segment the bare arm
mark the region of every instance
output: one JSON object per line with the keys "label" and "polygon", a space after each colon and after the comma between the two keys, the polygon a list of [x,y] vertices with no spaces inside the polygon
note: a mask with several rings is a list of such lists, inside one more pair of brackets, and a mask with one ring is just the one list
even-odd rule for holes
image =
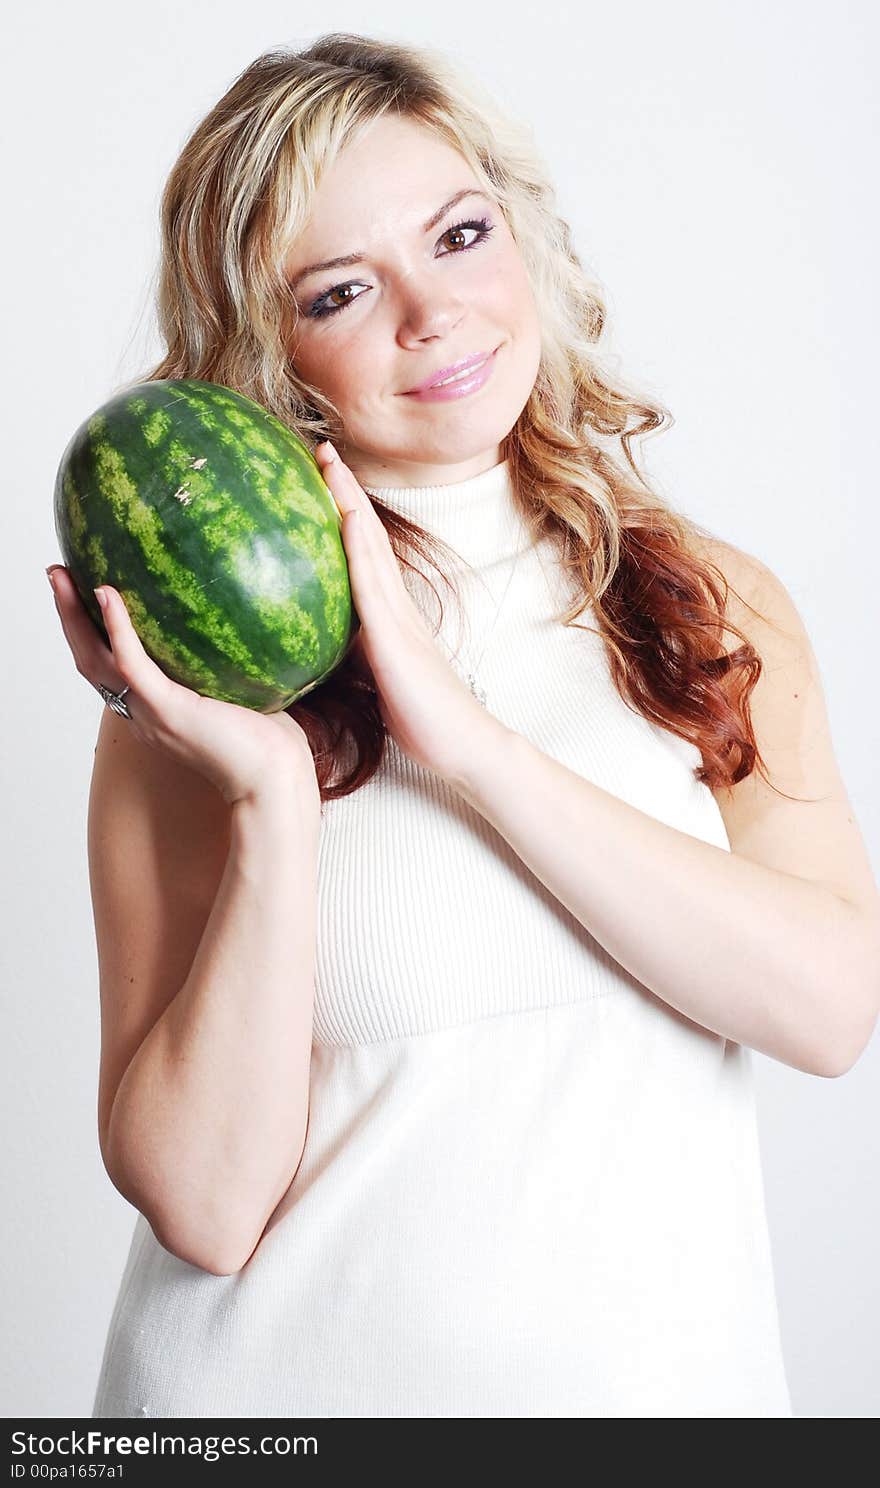
{"label": "bare arm", "polygon": [[798,610],[782,582],[753,556],[713,540],[709,554],[731,582],[730,613],[762,657],[763,672],[749,702],[758,745],[780,797],[754,772],[736,785],[714,792],[731,847],[729,852],[664,824],[584,779],[486,714],[461,742],[460,762],[447,776],[471,804],[498,830],[537,877],[620,963],[665,1002],[712,1031],[821,1077],[845,1074],[869,1043],[880,1008],[880,894],[835,755],[817,659]]}
{"label": "bare arm", "polygon": [[878,920],[824,885],[740,856],[664,824],[578,775],[487,714],[481,746],[472,748],[470,772],[453,780],[460,793],[502,835],[532,872],[619,963],[665,1002],[704,1027],[803,1071],[826,1076],[843,1072],[863,1046],[876,1013]]}
{"label": "bare arm", "polygon": [[106,1160],[114,1184],[147,1218],[162,1244],[182,1259],[223,1275],[241,1268],[255,1246],[271,1212],[289,1186],[301,1158],[307,1126],[316,929],[316,867],[321,817],[293,786],[282,781],[265,794],[233,805],[229,852],[220,886],[188,976],[141,1043],[118,1085],[109,1120]]}

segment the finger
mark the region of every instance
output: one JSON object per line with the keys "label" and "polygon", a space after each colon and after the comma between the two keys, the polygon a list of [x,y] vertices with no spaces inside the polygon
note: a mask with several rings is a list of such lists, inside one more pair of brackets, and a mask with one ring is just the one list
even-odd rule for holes
{"label": "finger", "polygon": [[95,593],[102,610],[103,621],[109,637],[116,667],[123,680],[142,698],[154,707],[160,705],[171,687],[170,680],[147,653],[132,623],[122,595],[112,586],[105,584],[96,588]]}
{"label": "finger", "polygon": [[79,671],[98,691],[102,685],[117,693],[127,685],[138,698],[156,708],[163,698],[170,681],[146,653],[132,624],[122,597],[113,586],[98,586],[108,591],[109,603],[102,610],[102,619],[109,645],[92,619],[68,570],[58,565],[51,574],[59,616]]}
{"label": "finger", "polygon": [[92,620],[67,569],[61,565],[54,565],[50,573],[55,605],[66,641],[73,655],[78,671],[95,686],[100,682],[116,691],[122,685],[112,652]]}
{"label": "finger", "polygon": [[372,592],[376,587],[371,556],[364,542],[363,533],[363,520],[359,512],[350,509],[343,514],[341,530],[348,563],[349,580],[354,608],[361,621],[362,626],[371,624],[372,619]]}
{"label": "finger", "polygon": [[384,528],[372,504],[354,474],[342,460],[328,440],[318,447],[318,454],[323,477],[342,514],[350,510],[361,510],[368,512],[373,522],[384,532]]}
{"label": "finger", "polygon": [[[399,564],[382,521],[369,498],[354,475],[327,442],[318,447],[319,451],[327,451],[322,468],[323,477],[343,514],[360,512],[362,521],[350,528],[355,542],[360,541],[361,545],[358,551],[372,560],[377,577],[390,601],[397,595],[399,599],[402,582]],[[363,535],[358,536],[358,526],[363,528]]]}

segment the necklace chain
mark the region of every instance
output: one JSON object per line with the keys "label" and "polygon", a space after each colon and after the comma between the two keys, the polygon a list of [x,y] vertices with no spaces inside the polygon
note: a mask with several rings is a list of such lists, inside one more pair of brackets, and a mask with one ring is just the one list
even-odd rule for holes
{"label": "necklace chain", "polygon": [[[503,609],[524,547],[522,540],[524,524],[520,521],[520,541],[501,599],[498,604],[478,658],[463,675],[472,693],[484,708],[487,704],[487,695],[485,690],[480,684],[476,675],[485,655]],[[458,652],[453,653],[444,639],[443,643],[449,653],[452,663],[461,675],[461,669],[457,662]]]}

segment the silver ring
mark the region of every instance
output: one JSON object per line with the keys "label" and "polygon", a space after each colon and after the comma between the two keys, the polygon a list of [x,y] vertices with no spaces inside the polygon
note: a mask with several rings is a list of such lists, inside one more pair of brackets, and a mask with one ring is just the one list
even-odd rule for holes
{"label": "silver ring", "polygon": [[126,693],[130,692],[130,686],[126,686],[120,693],[114,693],[99,682],[98,689],[105,702],[113,711],[126,718],[131,719],[132,717],[127,705],[123,700]]}

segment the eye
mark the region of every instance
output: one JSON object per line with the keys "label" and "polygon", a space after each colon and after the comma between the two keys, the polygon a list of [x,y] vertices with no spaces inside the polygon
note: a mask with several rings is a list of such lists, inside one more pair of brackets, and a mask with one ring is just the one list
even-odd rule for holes
{"label": "eye", "polygon": [[494,229],[486,218],[482,218],[475,221],[460,222],[446,229],[442,237],[447,237],[453,233],[462,232],[468,229],[477,231],[477,237],[474,242],[463,245],[462,251],[475,247],[487,238]]}
{"label": "eye", "polygon": [[331,296],[340,295],[356,286],[347,283],[328,290],[314,302],[308,313],[313,318],[320,318],[335,313],[360,296],[355,295],[336,304],[331,303]]}
{"label": "eye", "polygon": [[[353,302],[359,295],[350,296],[339,303],[333,304],[331,298],[357,287],[357,282],[347,282],[327,290],[314,301],[308,312],[310,318],[322,318],[337,313]],[[453,256],[479,246],[486,240],[495,229],[486,217],[472,221],[464,221],[453,225],[442,234],[440,241],[455,233],[461,233],[467,230],[474,230],[477,235],[474,241],[462,245],[451,254],[448,253],[440,256]],[[361,285],[362,290],[369,287]]]}

